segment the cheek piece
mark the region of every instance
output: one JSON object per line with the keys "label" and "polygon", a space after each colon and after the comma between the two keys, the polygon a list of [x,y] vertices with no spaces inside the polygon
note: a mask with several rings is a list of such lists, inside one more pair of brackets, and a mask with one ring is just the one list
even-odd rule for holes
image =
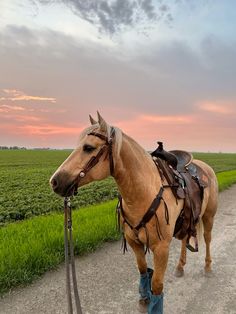
{"label": "cheek piece", "polygon": [[111,137],[109,138],[106,136],[102,134],[94,132],[89,133],[88,135],[95,136],[105,141],[104,146],[103,144],[96,156],[92,156],[76,178],[68,190],[68,194],[73,188],[73,194],[76,195],[77,193],[78,187],[80,182],[82,178],[84,178],[89,171],[98,163],[105,152],[107,151],[105,158],[109,158],[110,172],[111,176],[113,176],[114,172],[114,165],[112,148],[114,132],[114,128],[112,127],[111,133]]}

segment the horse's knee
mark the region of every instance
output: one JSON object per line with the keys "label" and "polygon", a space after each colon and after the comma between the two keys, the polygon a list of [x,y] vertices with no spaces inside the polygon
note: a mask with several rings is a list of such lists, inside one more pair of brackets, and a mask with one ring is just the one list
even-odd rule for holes
{"label": "horse's knee", "polygon": [[163,286],[164,276],[166,269],[168,260],[169,250],[169,242],[165,241],[164,241],[156,247],[153,251],[154,257],[154,272],[152,280],[152,288],[153,294],[157,295],[161,294],[163,290]]}
{"label": "horse's knee", "polygon": [[147,263],[145,259],[145,257],[136,255],[137,262],[138,268],[140,273],[142,274],[146,273],[147,269]]}
{"label": "horse's knee", "polygon": [[128,242],[133,251],[135,255],[138,267],[140,273],[143,274],[147,272],[147,263],[146,261],[144,248],[143,244],[138,243],[132,239],[130,238],[126,235],[127,242]]}

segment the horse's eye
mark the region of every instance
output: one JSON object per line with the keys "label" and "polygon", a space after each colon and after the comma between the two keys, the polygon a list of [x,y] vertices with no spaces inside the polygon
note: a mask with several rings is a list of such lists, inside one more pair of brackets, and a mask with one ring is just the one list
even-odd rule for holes
{"label": "horse's eye", "polygon": [[96,149],[96,148],[90,145],[86,144],[83,146],[83,151],[89,153]]}

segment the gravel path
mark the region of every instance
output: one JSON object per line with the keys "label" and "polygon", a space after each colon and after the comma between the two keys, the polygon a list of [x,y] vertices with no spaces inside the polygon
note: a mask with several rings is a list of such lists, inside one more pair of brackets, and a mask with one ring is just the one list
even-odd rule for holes
{"label": "gravel path", "polygon": [[[212,247],[213,265],[213,274],[210,278],[204,276],[203,270],[204,262],[204,247],[200,248],[200,253],[189,253],[184,278],[175,278],[173,274],[178,259],[180,248],[180,242],[174,239],[171,248],[167,273],[165,279],[165,314],[221,314],[225,313],[230,314],[236,314],[236,190],[236,185],[220,194],[219,207],[214,226]],[[84,314],[138,314],[137,307],[138,292],[137,294],[139,277],[133,255],[130,250],[127,254],[123,255],[120,250],[120,242],[108,243],[94,253],[81,257],[76,260],[77,273],[81,299]],[[23,314],[34,313],[38,314],[67,313],[64,269],[62,265],[57,271],[49,272],[33,284],[25,288],[16,289],[0,300],[0,314]],[[151,265],[151,256],[147,257]]]}

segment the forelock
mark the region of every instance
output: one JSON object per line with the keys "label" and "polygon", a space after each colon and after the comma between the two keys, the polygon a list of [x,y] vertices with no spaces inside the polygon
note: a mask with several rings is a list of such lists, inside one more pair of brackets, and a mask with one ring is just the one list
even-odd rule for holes
{"label": "forelock", "polygon": [[[106,135],[108,138],[109,139],[111,135],[113,136],[114,140],[114,150],[115,156],[113,157],[119,157],[120,152],[122,144],[122,140],[123,136],[122,137],[122,132],[119,128],[115,127],[112,127],[108,125],[107,133]],[[97,123],[86,128],[82,131],[79,137],[79,141],[81,141],[85,136],[91,132],[95,131],[99,132],[100,131],[100,127],[98,123]],[[111,133],[112,129],[114,133],[112,135]],[[101,134],[104,134],[102,131]]]}

